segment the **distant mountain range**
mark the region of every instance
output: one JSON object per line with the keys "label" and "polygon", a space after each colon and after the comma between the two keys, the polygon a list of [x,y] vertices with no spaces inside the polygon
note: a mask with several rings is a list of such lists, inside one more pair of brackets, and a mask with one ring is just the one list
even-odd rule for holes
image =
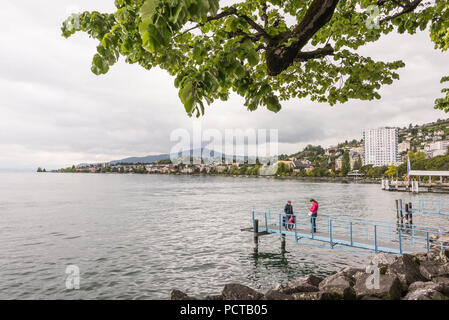
{"label": "distant mountain range", "polygon": [[[116,165],[122,163],[134,164],[153,163],[163,160],[168,160],[172,158],[182,158],[182,152],[177,154],[172,154],[173,157],[169,154],[150,155],[141,157],[130,157],[118,160],[109,161],[108,164],[112,165]],[[190,157],[204,155],[208,158],[221,159],[224,157],[227,158],[224,154],[213,150],[203,148],[201,149],[189,150]],[[257,157],[240,156],[236,156],[235,160],[239,162],[243,162],[249,159],[254,159]],[[99,163],[93,164],[95,163],[82,163],[76,167],[85,167],[93,165],[98,165]]]}
{"label": "distant mountain range", "polygon": [[130,157],[118,160],[114,160],[109,162],[109,164],[114,165],[121,163],[130,163],[134,164],[139,163],[151,163],[163,160],[167,160],[171,158],[169,154],[160,154],[158,155],[152,155],[140,157]]}

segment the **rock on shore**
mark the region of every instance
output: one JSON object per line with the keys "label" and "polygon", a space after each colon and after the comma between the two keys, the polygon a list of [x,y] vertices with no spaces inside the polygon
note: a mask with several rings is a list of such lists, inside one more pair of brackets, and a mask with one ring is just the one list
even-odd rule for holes
{"label": "rock on shore", "polygon": [[[221,294],[213,296],[205,296],[203,300],[380,300],[449,300],[449,249],[444,250],[434,250],[428,253],[396,255],[384,253],[379,253],[374,256],[370,263],[371,268],[377,268],[379,277],[377,282],[373,280],[374,274],[366,272],[366,268],[345,268],[325,278],[309,275],[291,281],[283,285],[279,284],[265,293],[262,293],[241,284],[226,284]],[[171,294],[171,300],[193,300],[197,299],[179,290],[173,290]]]}

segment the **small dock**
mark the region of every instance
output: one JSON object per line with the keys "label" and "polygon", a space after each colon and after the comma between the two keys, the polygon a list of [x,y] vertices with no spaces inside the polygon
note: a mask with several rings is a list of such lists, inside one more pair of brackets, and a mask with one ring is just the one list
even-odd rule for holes
{"label": "small dock", "polygon": [[[449,193],[449,182],[447,181],[449,177],[449,171],[434,171],[414,170],[410,170],[408,174],[409,180],[404,181],[395,179],[397,180],[382,179],[381,184],[382,190],[388,191],[405,192],[420,193],[424,192],[433,193]],[[422,181],[424,176],[426,181]]]}
{"label": "small dock", "polygon": [[267,235],[278,235],[281,239],[281,250],[285,252],[286,240],[290,240],[297,244],[320,244],[332,249],[340,249],[349,248],[366,250],[374,252],[383,252],[397,254],[427,252],[436,247],[443,249],[449,247],[449,232],[441,228],[413,225],[411,219],[412,215],[405,215],[402,209],[398,209],[398,222],[394,223],[341,216],[334,216],[319,213],[316,219],[316,233],[311,229],[311,217],[306,214],[295,214],[295,222],[291,224],[285,223],[286,215],[281,212],[274,212],[270,210],[263,212],[252,211],[252,227],[241,230],[253,232],[254,236],[254,251],[258,252],[259,237]]}
{"label": "small dock", "polygon": [[395,180],[381,179],[381,189],[386,191],[401,192],[410,192],[415,194],[422,193],[449,193],[449,183],[443,183],[435,182],[427,183],[429,182],[411,181],[405,181]]}

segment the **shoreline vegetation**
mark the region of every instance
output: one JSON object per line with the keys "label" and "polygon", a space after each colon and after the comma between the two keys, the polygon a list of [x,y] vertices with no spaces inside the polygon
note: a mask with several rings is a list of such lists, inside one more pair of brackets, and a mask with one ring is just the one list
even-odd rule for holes
{"label": "shoreline vegetation", "polygon": [[56,171],[39,171],[39,172],[62,173],[78,173],[117,174],[149,174],[160,175],[183,176],[200,176],[227,177],[257,178],[285,180],[298,180],[306,182],[322,182],[345,183],[380,184],[382,179],[383,178],[350,177],[332,176],[316,176],[284,175],[274,174],[276,175],[260,175],[223,173],[207,173],[195,172],[191,173],[173,172],[168,172],[164,173],[160,172],[115,172],[111,171],[105,172],[100,171],[96,172],[84,171],[58,170]]}
{"label": "shoreline vegetation", "polygon": [[283,284],[278,284],[268,291],[263,293],[241,284],[233,283],[225,285],[221,294],[207,296],[199,299],[177,289],[172,290],[169,300],[449,300],[449,250],[434,249],[427,253],[397,255],[385,253],[376,253],[366,268],[359,268],[347,267],[324,278],[312,275],[307,275]]}
{"label": "shoreline vegetation", "polygon": [[[169,160],[161,160],[154,163],[106,163],[81,166],[75,166],[48,171],[44,168],[39,167],[36,172],[83,173],[107,173],[130,174],[175,174],[198,175],[242,176],[271,177],[304,180],[342,182],[379,183],[381,179],[387,178],[393,180],[404,180],[407,174],[407,163],[403,163],[397,166],[393,165],[385,166],[362,165],[359,156],[356,161],[352,162],[348,152],[344,152],[341,162],[336,162],[337,166],[328,160],[317,163],[292,157],[277,161],[275,165],[263,164],[256,160],[256,164],[251,164],[247,161],[241,162],[235,161],[231,163],[219,162],[206,163],[199,159],[195,162],[192,158],[189,164],[180,163],[176,165]],[[422,152],[416,152],[410,151],[407,156],[414,170],[449,170],[449,155],[443,155],[430,158],[426,158],[426,154]],[[425,176],[418,179],[426,183],[429,177]],[[309,146],[309,149],[315,147]]]}
{"label": "shoreline vegetation", "polygon": [[[253,164],[235,162],[230,164],[221,163],[204,164],[174,164],[169,160],[163,160],[156,163],[144,164],[123,163],[111,164],[107,163],[85,166],[74,166],[57,170],[48,171],[39,167],[36,172],[81,173],[107,173],[130,174],[175,174],[198,175],[242,176],[271,177],[293,179],[308,179],[316,181],[354,182],[365,183],[380,183],[381,179],[402,180],[407,174],[407,164],[375,167],[373,165],[355,166],[350,165],[349,159],[344,159],[342,166],[348,169],[339,171],[333,167],[329,168],[311,164],[306,164],[298,160],[279,160],[275,166],[263,165],[259,163]],[[413,170],[449,170],[449,155],[426,158],[425,154],[421,152],[415,153],[411,151],[407,154]],[[424,182],[428,182],[429,177],[425,176],[418,179]]]}

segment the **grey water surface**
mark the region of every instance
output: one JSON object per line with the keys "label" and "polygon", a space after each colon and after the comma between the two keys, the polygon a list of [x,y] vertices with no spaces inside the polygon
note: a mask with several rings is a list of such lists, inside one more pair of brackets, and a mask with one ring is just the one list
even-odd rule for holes
{"label": "grey water surface", "polygon": [[[370,256],[287,242],[287,253],[281,255],[279,238],[273,235],[261,237],[258,256],[253,254],[251,232],[240,232],[242,228],[251,226],[251,210],[281,210],[287,200],[291,200],[295,211],[307,212],[311,196],[319,201],[321,213],[369,218],[377,220],[395,221],[394,199],[412,197],[408,194],[382,191],[377,184],[306,182],[301,181],[246,177],[151,175],[26,173],[0,173],[0,299],[167,299],[172,289],[177,288],[197,297],[220,293],[225,283],[237,282],[264,291],[275,285],[309,273],[324,275],[346,266],[362,266],[368,262]],[[80,290],[66,289],[66,268],[70,265],[77,265],[80,271]],[[447,225],[447,218],[433,215],[421,215],[413,222],[425,225]],[[423,194],[419,198],[428,197],[435,198],[435,195]],[[448,199],[448,194],[437,197]]]}

